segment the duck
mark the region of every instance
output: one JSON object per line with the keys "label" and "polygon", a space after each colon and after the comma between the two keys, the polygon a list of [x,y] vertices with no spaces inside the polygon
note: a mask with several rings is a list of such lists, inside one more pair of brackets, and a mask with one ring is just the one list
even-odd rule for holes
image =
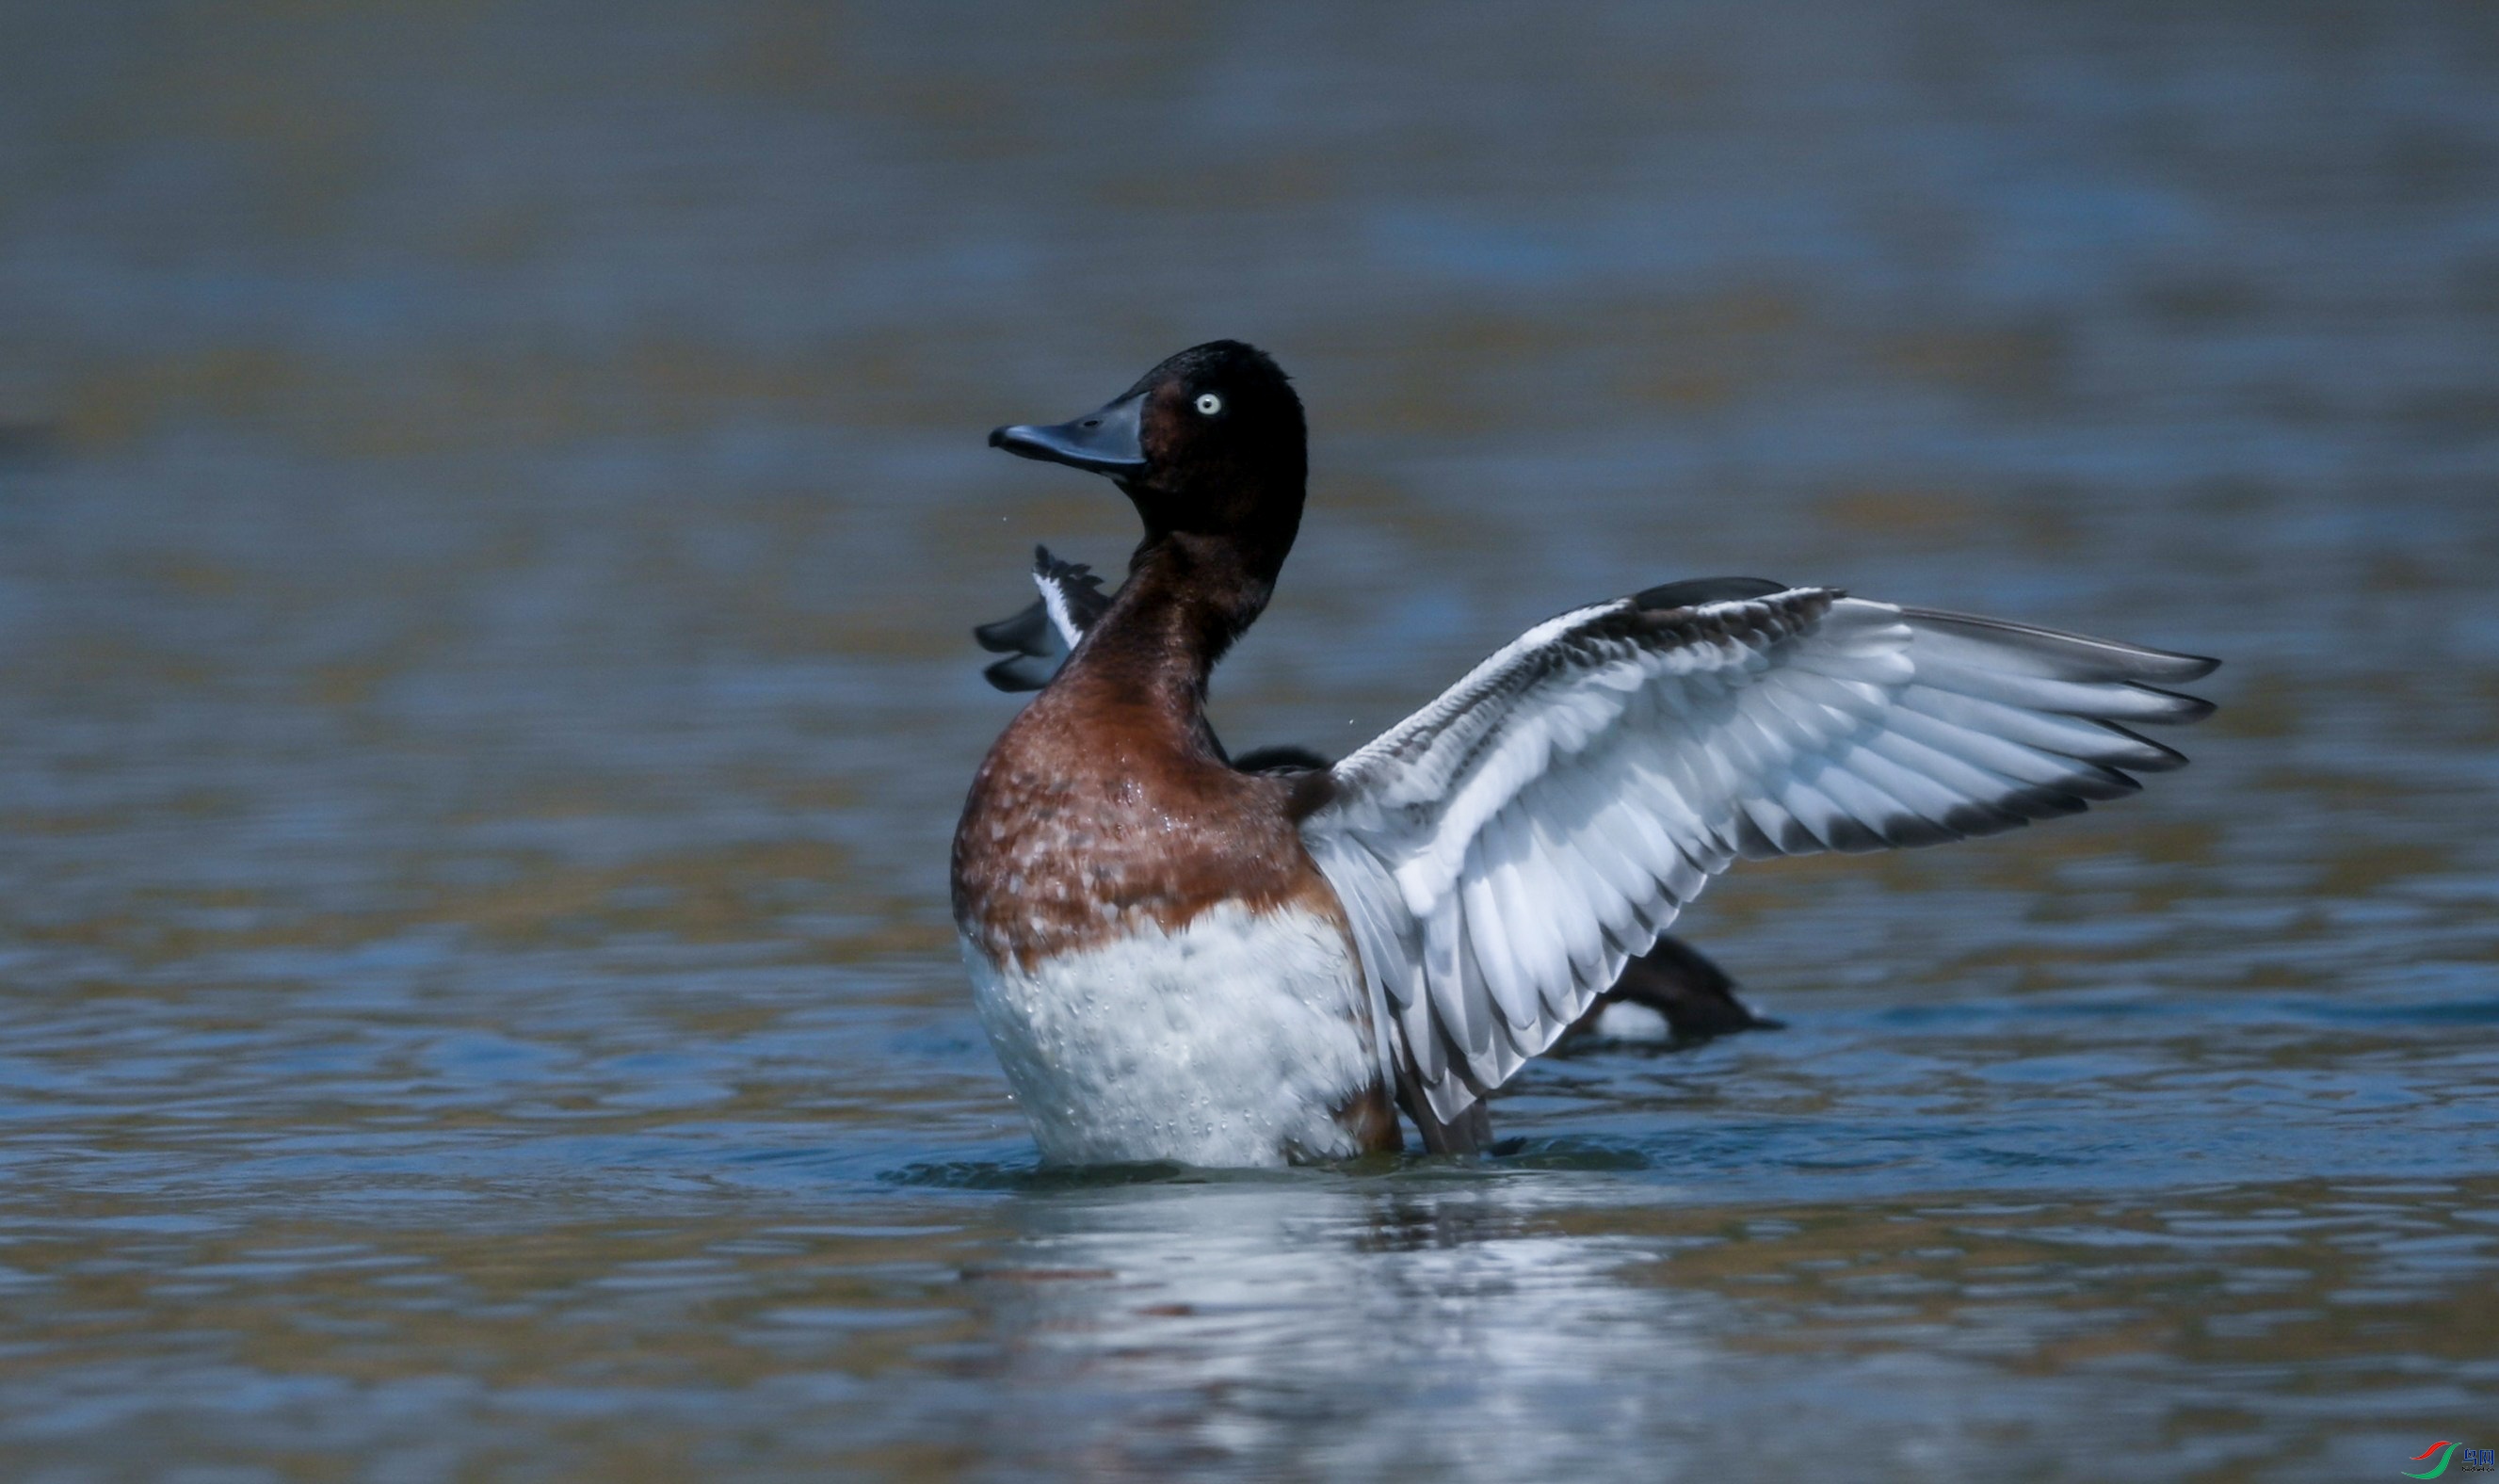
{"label": "duck", "polygon": [[[1556,1045],[1612,1042],[1662,1044],[1677,1050],[1744,1031],[1784,1029],[1786,1023],[1769,1016],[1739,995],[1737,982],[1714,960],[1677,937],[1666,936],[1628,963],[1620,977],[1570,1027]],[[1111,602],[1097,575],[1085,564],[1065,561],[1042,544],[1036,547],[1029,579],[1040,596],[1007,618],[974,626],[971,633],[982,650],[999,657],[981,671],[993,689],[1010,694],[1037,693],[1045,687]],[[1331,769],[1336,759],[1298,744],[1266,745],[1233,756],[1216,739],[1214,746],[1239,771],[1290,775]]]}
{"label": "duck", "polygon": [[1064,422],[996,427],[991,447],[1109,478],[1144,528],[1123,580],[977,766],[952,843],[950,896],[975,1008],[1045,1164],[1269,1167],[1399,1152],[1410,1122],[1427,1154],[1472,1156],[1493,1148],[1490,1097],[1579,1022],[1715,876],[1744,858],[1921,847],[2001,832],[2127,795],[2186,758],[2134,728],[2201,721],[2213,704],[2174,689],[2214,671],[2211,659],[1751,577],[1680,580],[1569,609],[1530,629],[1374,740],[1327,765],[1244,767],[1226,756],[1205,714],[1212,671],[1266,608],[1302,523],[1309,474],[1305,410],[1287,376],[1265,351],[1225,339],[1173,354],[1097,410]]}

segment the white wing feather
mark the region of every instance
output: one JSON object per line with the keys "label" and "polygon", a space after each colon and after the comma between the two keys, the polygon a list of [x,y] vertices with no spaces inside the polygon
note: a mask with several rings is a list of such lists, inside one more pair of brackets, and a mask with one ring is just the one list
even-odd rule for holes
{"label": "white wing feather", "polygon": [[1371,984],[1384,1069],[1418,1085],[1437,1118],[1453,1120],[1564,1031],[1736,856],[1919,845],[2007,829],[2135,790],[2125,769],[2164,770],[2185,760],[2118,724],[2194,721],[2211,707],[2151,686],[2207,674],[2213,661],[1986,620],[1899,607],[1813,588],[1736,600],[1654,608],[1631,597],[1574,610],[1538,627],[1481,663],[1448,692],[1336,766],[1301,832],[1348,911]]}

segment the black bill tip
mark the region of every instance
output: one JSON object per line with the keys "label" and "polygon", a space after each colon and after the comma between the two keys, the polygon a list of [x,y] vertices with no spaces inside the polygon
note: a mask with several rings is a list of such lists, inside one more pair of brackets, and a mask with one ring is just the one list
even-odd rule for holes
{"label": "black bill tip", "polygon": [[1023,457],[1109,474],[1130,473],[1143,468],[1147,462],[1141,440],[1142,397],[1130,396],[1113,403],[1091,414],[1057,425],[1012,425],[996,428],[989,435],[989,445]]}

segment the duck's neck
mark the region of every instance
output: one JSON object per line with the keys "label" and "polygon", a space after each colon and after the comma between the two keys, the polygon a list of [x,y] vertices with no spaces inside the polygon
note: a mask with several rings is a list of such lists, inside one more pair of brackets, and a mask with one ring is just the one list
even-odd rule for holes
{"label": "duck's neck", "polygon": [[1267,605],[1280,561],[1260,561],[1243,552],[1234,540],[1194,533],[1161,532],[1149,535],[1132,557],[1128,578],[1090,631],[1070,668],[1119,694],[1189,719],[1193,728],[1202,716],[1208,679],[1214,666]]}

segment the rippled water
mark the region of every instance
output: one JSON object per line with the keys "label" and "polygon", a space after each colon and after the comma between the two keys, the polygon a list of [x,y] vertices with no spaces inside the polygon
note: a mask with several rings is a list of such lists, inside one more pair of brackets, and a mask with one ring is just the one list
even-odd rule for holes
{"label": "rippled water", "polygon": [[[2387,1478],[2433,1438],[2499,1446],[2499,27],[2486,6],[1778,6],[1730,10],[648,8],[14,7],[0,86],[0,1446],[28,1480],[1040,1476]],[[1129,517],[1099,484],[985,451],[988,426],[1089,407],[1170,348],[1224,333],[1273,346],[1314,407],[1315,503],[1274,612],[1218,679],[1227,738],[1347,746],[1549,611],[1675,576],[1744,570],[2226,656],[2192,769],[2102,815],[1943,853],[1745,867],[1684,920],[1792,1028],[1680,1051],[1607,1045],[1534,1065],[1497,1105],[1517,1155],[1244,1176],[1041,1172],[970,1012],[946,919],[943,846],[972,763],[1017,703],[984,687],[965,628],[1016,608],[1031,541],[1116,566]]]}

